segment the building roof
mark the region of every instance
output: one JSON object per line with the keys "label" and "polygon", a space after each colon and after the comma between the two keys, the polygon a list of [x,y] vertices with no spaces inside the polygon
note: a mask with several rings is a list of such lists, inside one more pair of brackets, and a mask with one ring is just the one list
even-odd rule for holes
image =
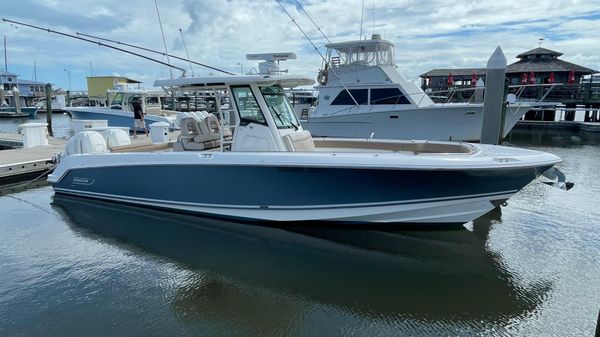
{"label": "building roof", "polygon": [[88,76],[87,79],[100,78],[117,78],[121,79],[121,78],[126,80],[126,83],[131,84],[137,84],[142,83],[144,82],[128,78],[124,76]]}
{"label": "building roof", "polygon": [[453,69],[434,69],[420,75],[421,78],[428,77],[433,77],[448,76],[450,73],[453,76],[472,76],[473,72],[478,76],[482,76],[486,74],[486,68],[455,68]]}
{"label": "building roof", "polygon": [[43,82],[33,81],[19,79],[16,81],[18,84],[29,85],[44,85],[47,84]]}
{"label": "building roof", "polygon": [[[539,47],[517,55],[520,60],[507,66],[506,73],[508,74],[512,73],[537,72],[556,72],[568,72],[573,71],[582,74],[590,74],[598,71],[589,68],[558,59],[563,54],[549,49]],[[476,75],[481,76],[486,74],[486,68],[462,68],[458,69],[434,69],[420,75],[421,78],[428,77],[441,77],[450,74],[454,76],[470,76],[474,71]],[[549,55],[552,57],[538,58],[527,58],[531,55]]]}
{"label": "building roof", "polygon": [[506,72],[509,73],[538,72],[568,72],[573,71],[577,73],[589,74],[597,72],[595,70],[555,58],[536,58],[534,59],[523,59],[507,66]]}
{"label": "building roof", "polygon": [[515,57],[518,58],[524,58],[531,55],[549,55],[558,57],[563,55],[563,53],[544,48],[539,47],[520,54]]}

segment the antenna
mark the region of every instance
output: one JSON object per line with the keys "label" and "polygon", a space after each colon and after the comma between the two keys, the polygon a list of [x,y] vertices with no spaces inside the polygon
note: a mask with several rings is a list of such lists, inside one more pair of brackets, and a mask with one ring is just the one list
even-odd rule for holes
{"label": "antenna", "polygon": [[[162,36],[163,43],[167,60],[168,65],[170,66],[170,62],[169,58],[163,29],[159,11],[157,0],[154,0],[159,23],[160,28]],[[171,80],[173,77],[172,69],[170,68],[169,68]]]}
{"label": "antenna", "polygon": [[111,42],[112,43],[142,50],[154,53],[159,54],[164,57],[164,56],[168,56],[172,58],[184,61],[187,61],[200,66],[217,71],[230,75],[236,75],[232,73],[224,70],[223,70],[204,64],[195,61],[187,60],[184,58],[170,54],[165,54],[164,52],[150,49],[143,47],[118,41],[113,40],[77,32],[76,34],[78,35],[84,36],[103,41]]}
{"label": "antenna", "polygon": [[44,28],[33,25],[20,22],[3,18],[2,21],[24,26],[52,33],[77,39],[95,44],[101,46],[113,49],[142,58],[148,60],[182,71],[182,77],[185,77],[185,69],[175,66],[166,63],[149,57],[141,54],[117,47],[105,44],[101,42],[95,41],[70,34],[54,30],[48,28]]}
{"label": "antenna", "polygon": [[36,61],[34,61],[34,69],[32,79],[33,81],[37,81],[37,72]]}
{"label": "antenna", "polygon": [[7,42],[6,35],[4,35],[4,60],[5,68],[5,72],[8,72],[7,67],[7,46],[6,48]]}
{"label": "antenna", "polygon": [[375,0],[373,0],[372,5],[372,36],[375,32]]}
{"label": "antenna", "polygon": [[360,32],[360,36],[359,40],[362,40],[363,34],[362,35],[363,30],[363,26],[364,8],[364,0],[362,0],[361,15]]}
{"label": "antenna", "polygon": [[539,40],[539,47],[541,47],[542,43],[542,42],[546,39],[542,38],[537,39]]}
{"label": "antenna", "polygon": [[[325,65],[329,65],[329,63],[323,55],[315,44],[299,25],[296,21],[286,9],[281,2],[281,0],[277,0],[277,2],[280,6],[284,12],[291,20],[311,44],[317,53],[318,53],[321,58],[325,63]],[[358,106],[359,105],[356,100],[345,85],[339,78],[337,74],[333,69],[331,66],[330,68],[343,87],[348,93],[352,99],[356,106]]]}
{"label": "antenna", "polygon": [[183,29],[179,28],[179,33],[180,31],[182,41],[187,57],[190,68],[192,75],[192,77],[194,77],[194,73],[190,59],[186,44],[183,35],[182,30]]}

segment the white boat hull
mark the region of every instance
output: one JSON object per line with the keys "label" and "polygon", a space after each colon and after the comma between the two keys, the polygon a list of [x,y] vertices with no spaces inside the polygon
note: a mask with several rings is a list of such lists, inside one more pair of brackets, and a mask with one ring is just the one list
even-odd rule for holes
{"label": "white boat hull", "polygon": [[[483,116],[483,106],[479,104],[449,104],[428,107],[401,109],[383,109],[360,113],[333,114],[325,116],[312,117],[302,122],[303,128],[309,130],[314,137],[338,137],[367,138],[386,139],[421,139],[447,141],[452,140],[471,141],[476,142],[480,141]],[[518,105],[507,109],[502,137],[506,136],[529,107]]]}

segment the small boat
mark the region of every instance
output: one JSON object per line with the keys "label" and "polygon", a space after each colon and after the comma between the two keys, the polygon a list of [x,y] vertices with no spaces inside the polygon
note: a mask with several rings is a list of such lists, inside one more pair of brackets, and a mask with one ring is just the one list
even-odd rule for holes
{"label": "small boat", "polygon": [[76,135],[98,140],[89,146],[93,151],[62,156],[57,166],[48,179],[55,193],[208,216],[259,222],[281,221],[295,223],[309,221],[359,228],[364,225],[397,223],[423,226],[461,224],[472,220],[495,208],[561,160],[555,155],[538,151],[500,146],[441,141],[419,141],[341,138],[314,138],[300,124],[283,89],[314,83],[311,79],[300,76],[266,75],[203,77],[157,80],[154,85],[177,91],[214,90],[216,97],[228,95],[231,109],[228,118],[217,104],[217,113],[181,119],[181,135],[171,151],[153,152],[122,152],[116,147],[109,153],[102,137],[91,131]]}
{"label": "small boat", "polygon": [[20,107],[21,113],[17,113],[17,111],[15,107],[9,106],[2,106],[4,107],[0,107],[0,117],[15,118],[22,118],[24,117],[35,118],[36,115],[38,111],[37,107]]}
{"label": "small boat", "polygon": [[[133,129],[134,119],[132,102],[135,97],[142,97],[142,106],[145,114],[144,118],[146,126],[149,130],[149,125],[156,122],[164,122],[168,124],[170,129],[177,129],[176,120],[178,112],[170,110],[164,110],[161,104],[162,97],[166,95],[165,92],[136,89],[137,90],[121,87],[108,91],[108,95],[113,97],[108,107],[95,107],[91,106],[81,107],[63,107],[74,119],[89,120],[107,120],[109,126],[118,127],[128,127]],[[139,128],[134,131],[144,131]]]}
{"label": "small boat", "polygon": [[[414,83],[405,79],[396,69],[394,44],[374,34],[371,40],[351,41],[327,44],[326,54],[328,65],[319,72],[319,98],[317,107],[302,121],[304,128],[310,131],[314,136],[394,139],[416,139],[472,141],[476,142],[480,141],[483,115],[483,103],[434,103],[428,95]],[[508,104],[502,137],[505,137],[523,115],[532,108],[543,104],[539,102],[517,102]]]}
{"label": "small boat", "polygon": [[[51,102],[51,109],[53,113],[58,112],[64,112],[67,106],[66,99],[66,95],[62,94],[52,95]],[[38,109],[42,111],[46,111],[47,107],[46,98],[42,97],[43,98],[38,98],[34,99],[33,103]]]}

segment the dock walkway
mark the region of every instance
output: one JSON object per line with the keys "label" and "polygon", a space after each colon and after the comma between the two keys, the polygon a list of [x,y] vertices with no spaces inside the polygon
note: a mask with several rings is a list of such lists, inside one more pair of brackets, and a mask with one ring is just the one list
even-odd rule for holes
{"label": "dock walkway", "polygon": [[[49,172],[55,165],[54,159],[57,154],[62,153],[68,140],[63,138],[48,137],[48,145],[27,148],[23,148],[22,135],[10,133],[0,133],[0,147],[9,148],[5,150],[0,150],[0,188],[0,195],[10,193],[14,190],[10,187],[15,184],[30,181],[44,175],[44,173]],[[131,141],[132,147],[148,148],[152,144],[151,138],[144,135],[138,135],[138,137],[131,137]],[[179,132],[170,132],[169,137],[171,141],[176,140]]]}

